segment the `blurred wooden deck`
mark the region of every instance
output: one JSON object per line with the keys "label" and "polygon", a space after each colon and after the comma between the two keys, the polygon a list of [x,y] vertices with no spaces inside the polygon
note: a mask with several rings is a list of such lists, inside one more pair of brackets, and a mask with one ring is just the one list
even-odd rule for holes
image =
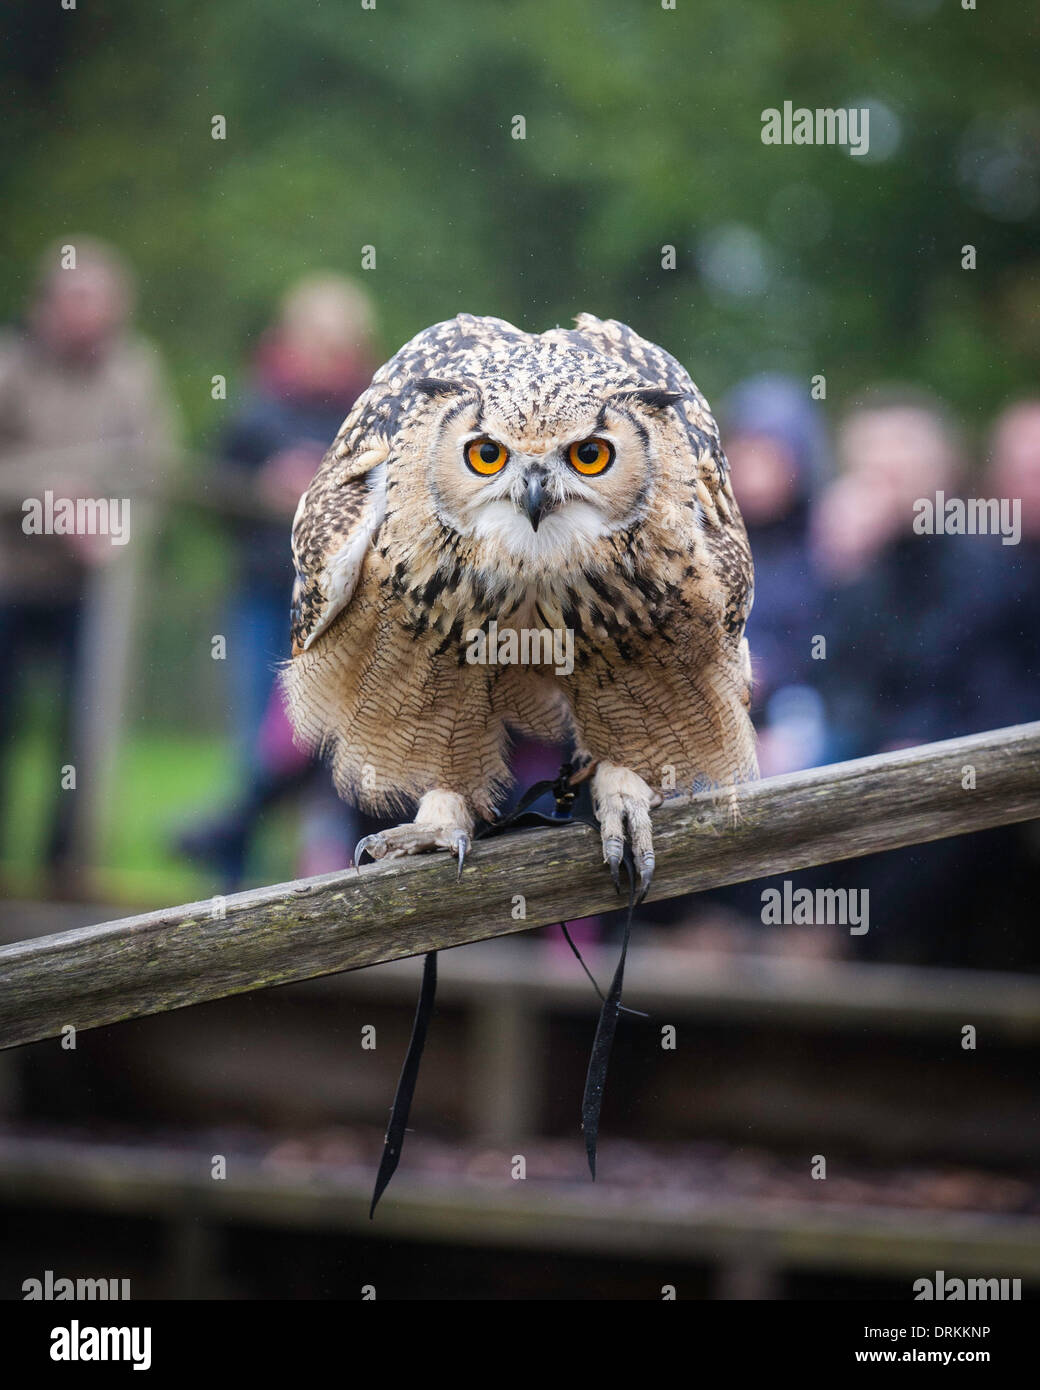
{"label": "blurred wooden deck", "polygon": [[[601,1182],[582,1177],[578,1107],[584,1055],[573,1040],[592,1035],[598,1003],[575,960],[545,938],[497,940],[442,953],[438,1009],[407,1155],[375,1222],[368,1222],[372,1164],[343,1138],[354,1124],[378,1133],[403,1053],[420,964],[400,961],[82,1033],[75,1055],[49,1040],[0,1055],[7,1124],[0,1134],[0,1201],[9,1210],[147,1217],[171,1244],[169,1297],[221,1289],[222,1250],[236,1229],[336,1234],[356,1240],[580,1255],[635,1267],[670,1261],[704,1265],[715,1297],[780,1297],[790,1278],[814,1270],[838,1280],[877,1277],[907,1281],[940,1269],[1040,1283],[1040,1195],[1034,1182],[1040,1135],[1034,1088],[1040,1043],[1040,980],[1023,976],[745,953],[720,955],[659,945],[633,948],[624,998],[651,1020],[625,1019],[607,1102]],[[729,1188],[620,1180],[650,1137],[788,1154],[806,1177],[801,1193],[739,1194]],[[848,1175],[855,1163],[920,1184],[920,1165],[952,1173],[950,1190],[903,1205]],[[8,904],[0,941],[56,930],[54,905]],[[511,1181],[508,1159],[547,1141],[574,1157],[566,1175],[532,1161],[526,1181]],[[1031,1198],[1020,1209],[971,1209],[980,1174]],[[286,1135],[340,1133],[343,1158],[284,1148]],[[271,1125],[267,1151],[236,1145],[236,1126]],[[615,952],[591,947],[584,952],[594,975],[606,979]],[[660,1027],[670,1022],[679,1032],[676,1052],[660,1050]],[[969,1022],[978,1030],[978,1051],[961,1052],[961,1028]],[[213,1152],[229,1156],[229,1180],[209,1176]],[[809,1181],[810,1159],[827,1155],[828,1180]],[[68,926],[96,916],[97,909],[70,908],[61,915]],[[378,1049],[361,1050],[360,1029],[377,1026]],[[86,1116],[101,1142],[76,1139]]]}

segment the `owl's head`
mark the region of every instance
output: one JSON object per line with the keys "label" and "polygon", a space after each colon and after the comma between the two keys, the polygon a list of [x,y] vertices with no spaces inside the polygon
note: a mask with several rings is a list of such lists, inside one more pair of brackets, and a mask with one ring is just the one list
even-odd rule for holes
{"label": "owl's head", "polygon": [[479,375],[479,382],[425,378],[417,387],[432,399],[426,454],[434,509],[443,527],[484,544],[484,551],[549,571],[581,563],[605,535],[637,525],[648,513],[656,471],[656,442],[664,412],[680,398],[677,393],[634,383],[591,354],[568,354],[562,362],[548,364],[539,353]]}

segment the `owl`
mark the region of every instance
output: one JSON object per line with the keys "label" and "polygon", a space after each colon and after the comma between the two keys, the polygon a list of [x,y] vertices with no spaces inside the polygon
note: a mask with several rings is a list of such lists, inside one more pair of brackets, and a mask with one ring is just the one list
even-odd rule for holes
{"label": "owl", "polygon": [[702,395],[677,360],[621,323],[580,314],[574,328],[529,334],[500,319],[463,314],[420,332],[380,369],[351,411],[300,503],[293,526],[292,656],[282,678],[298,740],[328,756],[339,793],[380,816],[415,810],[414,819],[361,840],[354,863],[442,849],[456,856],[460,875],[478,820],[493,820],[509,786],[509,740],[513,733],[573,744],[577,779],[588,777],[605,860],[616,885],[627,838],[642,898],[655,870],[651,811],[669,791],[708,785],[728,789],[756,775],[755,740],[749,716],[751,669],[744,631],[753,593],[752,560],[715,421]]}

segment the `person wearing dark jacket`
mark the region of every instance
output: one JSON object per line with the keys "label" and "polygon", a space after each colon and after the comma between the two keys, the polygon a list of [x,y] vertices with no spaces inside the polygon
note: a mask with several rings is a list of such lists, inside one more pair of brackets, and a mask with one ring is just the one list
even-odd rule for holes
{"label": "person wearing dark jacket", "polygon": [[[1000,577],[990,575],[999,537],[950,533],[935,521],[944,514],[945,499],[968,496],[960,438],[943,405],[918,391],[882,391],[869,394],[843,421],[838,435],[842,474],[824,498],[814,523],[815,549],[831,579],[825,692],[832,761],[979,732],[1006,714],[993,690],[993,674],[1030,648],[1012,635],[1023,624],[1010,579],[1015,561],[1002,562]],[[979,929],[1003,876],[996,853],[1002,831],[950,838],[827,867],[829,885],[869,891],[871,927],[856,943],[866,957],[934,964],[1017,966],[1024,958],[1006,930],[1000,937]]]}
{"label": "person wearing dark jacket", "polygon": [[[234,723],[240,763],[240,792],[230,810],[180,836],[181,850],[214,866],[224,891],[238,887],[243,879],[249,846],[262,814],[270,807],[314,779],[315,763],[294,747],[276,679],[277,667],[286,656],[293,571],[290,544],[291,521],[300,497],[357,397],[369,384],[375,363],[372,348],[372,311],[368,299],[352,282],[335,275],[314,275],[298,283],[285,297],[278,320],[259,344],[249,396],[228,427],[221,444],[223,478],[228,486],[247,489],[269,510],[271,520],[250,518],[236,522],[238,573],[229,629],[228,660],[235,674]],[[307,858],[300,871],[311,873],[345,864],[351,830],[342,810],[322,808],[306,841]]]}
{"label": "person wearing dark jacket", "polygon": [[1009,518],[1018,510],[1018,536],[1002,535],[974,538],[983,560],[978,605],[983,615],[973,638],[969,680],[978,728],[997,728],[1040,719],[1040,399],[1020,401],[1000,414],[993,431],[989,467],[979,494],[1006,504]]}
{"label": "person wearing dark jacket", "polygon": [[736,496],[746,524],[755,567],[754,604],[746,627],[753,663],[752,715],[758,733],[760,765],[764,776],[811,766],[823,759],[822,708],[817,691],[821,670],[814,643],[821,632],[824,590],[809,547],[809,530],[813,501],[827,474],[827,439],[820,411],[805,383],[774,372],[744,380],[723,399],[720,416]]}

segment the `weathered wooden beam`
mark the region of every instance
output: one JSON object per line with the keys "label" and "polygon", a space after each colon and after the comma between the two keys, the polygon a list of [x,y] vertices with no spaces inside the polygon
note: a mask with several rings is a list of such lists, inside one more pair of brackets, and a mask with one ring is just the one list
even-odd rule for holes
{"label": "weathered wooden beam", "polygon": [[[459,884],[449,855],[433,855],[283,884],[21,942],[0,949],[0,1048],[58,1035],[66,1024],[85,1029],[256,989],[297,981],[610,910],[619,905],[601,860],[597,832],[577,823],[562,829],[525,830],[475,844]],[[745,785],[739,792],[740,822],[732,825],[726,801],[707,794],[670,801],[654,813],[657,868],[651,898],[660,899],[1040,816],[1040,721]]]}
{"label": "weathered wooden beam", "polygon": [[234,1156],[235,1181],[212,1182],[208,1150],[91,1144],[11,1135],[0,1138],[0,1184],[6,1204],[27,1209],[84,1210],[220,1225],[240,1223],[267,1229],[363,1232],[366,1238],[447,1243],[453,1246],[572,1251],[624,1259],[723,1261],[761,1255],[785,1270],[822,1268],[844,1272],[906,1274],[909,1278],[934,1269],[969,1271],[976,1277],[1040,1278],[1040,1221],[1030,1215],[869,1205],[859,1209],[806,1201],[780,1204],[733,1193],[671,1190],[663,1202],[658,1192],[613,1186],[605,1202],[603,1182],[549,1181],[477,1183],[446,1175],[436,1184],[405,1171],[395,1180],[394,1199],[370,1223],[371,1175],[350,1164],[279,1166],[246,1154]]}

